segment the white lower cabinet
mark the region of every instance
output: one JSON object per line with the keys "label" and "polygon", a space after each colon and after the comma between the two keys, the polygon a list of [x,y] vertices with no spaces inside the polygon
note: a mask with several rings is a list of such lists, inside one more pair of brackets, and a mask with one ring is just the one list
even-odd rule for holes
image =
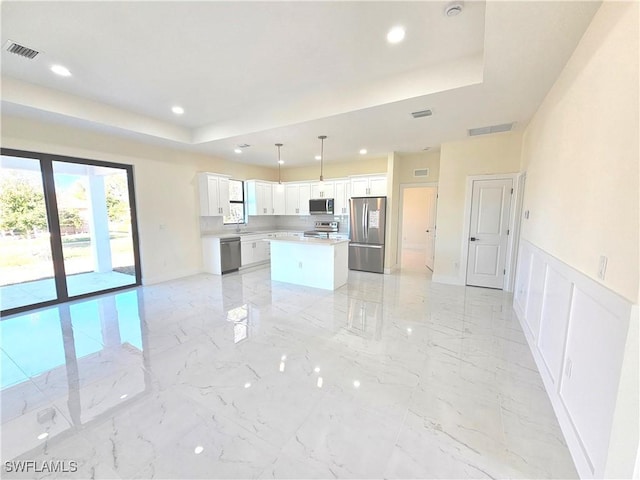
{"label": "white lower cabinet", "polygon": [[241,241],[241,266],[246,266],[254,263],[254,256],[255,242],[251,241]]}
{"label": "white lower cabinet", "polygon": [[247,235],[241,236],[241,266],[245,266],[263,263],[269,261],[270,257],[270,244],[266,239],[275,234],[260,234],[258,235]]}

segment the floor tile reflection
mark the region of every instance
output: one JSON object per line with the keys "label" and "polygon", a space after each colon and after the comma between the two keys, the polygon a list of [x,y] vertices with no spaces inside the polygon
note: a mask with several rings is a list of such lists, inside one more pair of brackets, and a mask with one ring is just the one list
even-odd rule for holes
{"label": "floor tile reflection", "polygon": [[[350,271],[348,284],[334,292],[271,282],[268,268],[218,277],[204,274],[9,317],[0,322],[2,373],[2,462],[6,478],[408,478],[571,478],[577,476],[520,327],[511,310],[511,295],[499,291],[432,284],[429,271],[407,271],[389,276]],[[75,461],[76,472],[8,472],[5,463],[32,460],[39,466]]]}

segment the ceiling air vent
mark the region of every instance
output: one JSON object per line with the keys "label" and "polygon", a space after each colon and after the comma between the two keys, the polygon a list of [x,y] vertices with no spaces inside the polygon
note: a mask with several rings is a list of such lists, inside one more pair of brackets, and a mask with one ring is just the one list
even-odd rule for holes
{"label": "ceiling air vent", "polygon": [[24,46],[10,40],[5,44],[5,49],[9,52],[20,56],[26,58],[30,59],[34,59],[40,52],[30,48]]}
{"label": "ceiling air vent", "polygon": [[425,110],[414,112],[411,113],[412,117],[415,118],[420,118],[430,116],[432,115],[432,110],[430,109],[425,109]]}
{"label": "ceiling air vent", "polygon": [[469,129],[468,132],[469,136],[474,136],[511,131],[514,125],[514,122],[509,123],[490,126]]}
{"label": "ceiling air vent", "polygon": [[421,169],[414,169],[413,174],[414,177],[425,177],[429,176],[429,168],[423,168]]}

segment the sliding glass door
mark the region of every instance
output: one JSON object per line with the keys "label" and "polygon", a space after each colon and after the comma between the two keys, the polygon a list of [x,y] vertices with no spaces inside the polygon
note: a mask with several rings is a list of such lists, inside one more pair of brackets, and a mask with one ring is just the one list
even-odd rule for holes
{"label": "sliding glass door", "polygon": [[53,170],[67,290],[70,297],[121,286],[134,285],[136,281],[128,182],[126,171],[118,168],[54,161]]}
{"label": "sliding glass door", "polygon": [[0,186],[0,279],[1,308],[3,315],[61,301],[141,284],[133,186],[133,172],[131,166],[41,154],[11,151],[2,149],[2,182]]}
{"label": "sliding glass door", "polygon": [[55,300],[57,297],[48,221],[40,163],[40,159],[15,157],[1,155],[0,162],[0,300],[2,310],[14,309],[28,305]]}

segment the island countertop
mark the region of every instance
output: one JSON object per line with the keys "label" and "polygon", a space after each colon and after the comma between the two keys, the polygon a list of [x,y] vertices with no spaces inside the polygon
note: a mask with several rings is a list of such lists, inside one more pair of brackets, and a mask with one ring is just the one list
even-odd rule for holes
{"label": "island countertop", "polygon": [[311,237],[283,237],[279,238],[271,238],[263,239],[263,241],[272,242],[292,243],[299,244],[314,244],[321,245],[332,246],[344,243],[349,243],[350,240],[346,239],[327,239]]}

